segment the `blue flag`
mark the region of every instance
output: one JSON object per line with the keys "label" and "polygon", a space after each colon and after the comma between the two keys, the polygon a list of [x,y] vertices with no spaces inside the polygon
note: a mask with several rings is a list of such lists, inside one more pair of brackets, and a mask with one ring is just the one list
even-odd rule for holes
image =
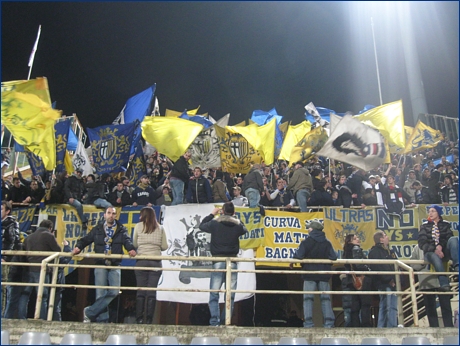
{"label": "blue flag", "polygon": [[136,186],[137,183],[144,174],[147,174],[146,165],[143,149],[141,141],[139,141],[137,145],[134,157],[130,163],[126,175],[130,180],[130,185]]}
{"label": "blue flag", "polygon": [[125,172],[130,156],[130,150],[134,135],[135,128],[139,125],[138,122],[133,123],[116,125],[107,125],[92,129],[90,128],[86,128],[92,150],[93,164],[97,174]]}
{"label": "blue flag", "polygon": [[33,153],[27,150],[25,150],[26,155],[28,159],[30,167],[32,171],[32,174],[35,176],[39,175],[43,179],[45,178],[45,174],[46,172],[45,167],[41,158]]}
{"label": "blue flag", "polygon": [[152,110],[152,100],[154,99],[154,95],[156,87],[156,84],[152,85],[152,86],[128,99],[123,110],[124,124],[132,123],[136,120],[139,120],[139,122],[142,122],[145,116],[150,115]]}
{"label": "blue flag", "polygon": [[206,129],[214,125],[213,124],[213,123],[205,117],[201,115],[189,116],[185,110],[184,113],[178,118],[180,118],[192,121],[200,124],[204,126],[204,129]]}
{"label": "blue flag", "polygon": [[67,150],[76,152],[75,151],[77,150],[78,142],[79,141],[77,137],[72,128],[70,128],[69,131],[68,141],[67,146]]}
{"label": "blue flag", "polygon": [[68,140],[69,136],[70,124],[70,119],[63,120],[65,121],[58,122],[54,125],[56,142],[56,163],[55,172],[60,173],[65,169],[64,160],[67,149]]}
{"label": "blue flag", "polygon": [[276,119],[275,134],[275,146],[274,157],[277,158],[280,154],[283,142],[283,136],[282,132],[279,127],[282,120],[282,116],[277,114],[276,108],[274,108],[267,112],[262,110],[254,110],[250,119],[260,126],[264,125],[270,122],[274,118]]}

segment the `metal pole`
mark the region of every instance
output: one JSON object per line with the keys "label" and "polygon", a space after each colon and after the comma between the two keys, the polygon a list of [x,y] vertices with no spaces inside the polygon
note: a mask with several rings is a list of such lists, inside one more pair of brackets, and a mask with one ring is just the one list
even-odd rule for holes
{"label": "metal pole", "polygon": [[225,325],[230,325],[231,323],[231,285],[232,265],[231,260],[230,258],[226,258],[226,274],[225,291],[226,289],[225,296]]}
{"label": "metal pole", "polygon": [[47,267],[48,261],[50,261],[55,258],[59,258],[59,253],[55,253],[42,261],[41,266],[41,270],[40,274],[38,290],[37,295],[36,305],[34,319],[39,319],[40,317],[41,305],[43,297],[45,278],[46,280],[47,271]]}
{"label": "metal pole", "polygon": [[30,78],[32,69],[35,55],[37,49],[41,31],[41,25],[39,25],[37,36],[35,43],[33,47],[31,55],[29,61],[28,66],[30,67],[27,79],[28,81]]}
{"label": "metal pole", "polygon": [[[55,300],[56,291],[56,287],[51,287],[50,289],[48,303],[48,308],[47,321],[51,321],[53,316],[53,312],[55,308],[54,304]],[[52,284],[56,284],[57,282],[59,266],[58,268],[57,266],[53,268],[53,273],[51,282]],[[54,261],[55,264],[59,264],[59,257],[56,257]]]}
{"label": "metal pole", "polygon": [[377,54],[375,37],[374,30],[374,26],[373,19],[371,16],[371,21],[372,33],[374,49],[375,58],[376,66],[376,70],[378,83],[379,95],[380,101],[380,105],[382,105],[383,104],[382,97],[380,80],[379,71],[378,59]]}

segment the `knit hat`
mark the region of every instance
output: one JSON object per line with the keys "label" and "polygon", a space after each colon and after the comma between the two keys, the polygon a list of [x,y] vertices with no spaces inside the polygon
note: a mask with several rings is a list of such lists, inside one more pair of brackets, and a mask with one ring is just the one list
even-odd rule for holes
{"label": "knit hat", "polygon": [[437,212],[440,217],[443,214],[443,210],[441,206],[433,204],[434,205],[430,205],[429,208],[429,209],[432,208],[436,209]]}
{"label": "knit hat", "polygon": [[322,231],[324,227],[323,226],[320,222],[312,220],[306,225],[307,229],[312,228],[313,230],[317,230]]}

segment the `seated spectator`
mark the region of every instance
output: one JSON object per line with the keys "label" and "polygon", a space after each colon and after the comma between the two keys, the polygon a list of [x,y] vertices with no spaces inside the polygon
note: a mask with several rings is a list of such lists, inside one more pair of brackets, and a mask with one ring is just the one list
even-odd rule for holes
{"label": "seated spectator", "polygon": [[202,175],[202,170],[198,167],[194,167],[194,174],[193,178],[189,181],[186,195],[186,199],[188,203],[213,203],[212,190],[208,180]]}
{"label": "seated spectator", "polygon": [[234,199],[233,197],[232,203],[236,206],[242,206],[244,207],[249,205],[247,197],[241,195],[241,187],[237,186],[236,185],[233,189]]}
{"label": "seated spectator", "polygon": [[284,179],[279,178],[276,182],[276,188],[270,195],[271,202],[271,206],[283,206],[289,209],[295,206],[295,199],[291,191],[287,190],[286,187],[287,185]]}
{"label": "seated spectator", "polygon": [[315,185],[317,185],[315,189],[312,193],[309,200],[308,205],[315,206],[332,206],[334,203],[332,199],[332,197],[330,193],[326,191],[329,185],[328,181],[324,179],[322,179]]}
{"label": "seated spectator", "polygon": [[334,189],[331,192],[331,196],[334,204],[332,205],[335,206],[339,206],[338,201],[339,203],[338,196],[339,198],[338,191]]}
{"label": "seated spectator", "polygon": [[151,187],[149,183],[149,179],[147,175],[143,175],[140,180],[137,187],[134,190],[132,194],[132,205],[135,206],[141,205],[142,206],[148,206],[150,207],[154,205],[157,198],[155,197],[157,196],[155,190]]}
{"label": "seated spectator", "polygon": [[81,220],[83,228],[87,228],[88,220],[83,211],[83,205],[82,207],[83,196],[85,192],[84,182],[82,178],[83,172],[81,168],[77,168],[74,174],[69,177],[65,180],[64,187],[65,196],[64,201],[75,208]]}
{"label": "seated spectator", "polygon": [[213,185],[212,186],[213,198],[215,203],[224,203],[229,201],[229,193],[226,185],[223,181],[223,173],[220,169],[215,172],[216,177]]}
{"label": "seated spectator", "polygon": [[164,186],[162,190],[162,192],[161,196],[157,199],[155,204],[158,206],[164,205],[166,206],[170,206],[172,202],[172,197],[171,190],[166,186]]}
{"label": "seated spectator", "polygon": [[127,191],[127,190],[124,185],[123,182],[118,182],[116,188],[116,190],[111,192],[108,197],[108,201],[114,206],[124,206],[131,205],[131,196]]}
{"label": "seated spectator", "polygon": [[458,184],[454,183],[451,175],[446,175],[444,178],[444,185],[441,189],[442,204],[443,203],[445,204],[443,205],[452,204],[458,204],[458,192],[459,188]]}
{"label": "seated spectator", "polygon": [[89,174],[87,177],[87,181],[85,185],[86,193],[83,198],[83,204],[90,204],[94,205],[99,208],[104,208],[104,210],[112,205],[107,199],[106,191],[107,187],[103,181],[95,181],[95,178],[93,174]]}

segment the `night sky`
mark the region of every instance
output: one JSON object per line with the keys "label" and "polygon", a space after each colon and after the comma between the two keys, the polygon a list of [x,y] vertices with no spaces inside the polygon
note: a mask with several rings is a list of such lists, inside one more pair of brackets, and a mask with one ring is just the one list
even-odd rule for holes
{"label": "night sky", "polygon": [[[352,111],[356,114],[367,104],[380,105],[370,17],[373,16],[382,91],[383,104],[403,99],[406,124],[414,126],[398,19],[391,6],[365,2],[82,2],[2,2],[2,81],[26,79],[29,71],[28,62],[40,23],[42,28],[31,77],[48,77],[52,101],[67,115],[77,114],[84,127],[95,127],[111,123],[118,115],[128,98],[156,83],[161,115],[166,108],[181,111],[201,106],[199,114],[207,112],[217,119],[230,112],[230,126],[250,118],[253,111],[259,109],[268,111],[274,107],[283,118],[297,124],[304,119],[304,107],[308,102],[340,112]],[[411,14],[429,113],[458,117],[459,99],[459,2],[411,2]]]}

